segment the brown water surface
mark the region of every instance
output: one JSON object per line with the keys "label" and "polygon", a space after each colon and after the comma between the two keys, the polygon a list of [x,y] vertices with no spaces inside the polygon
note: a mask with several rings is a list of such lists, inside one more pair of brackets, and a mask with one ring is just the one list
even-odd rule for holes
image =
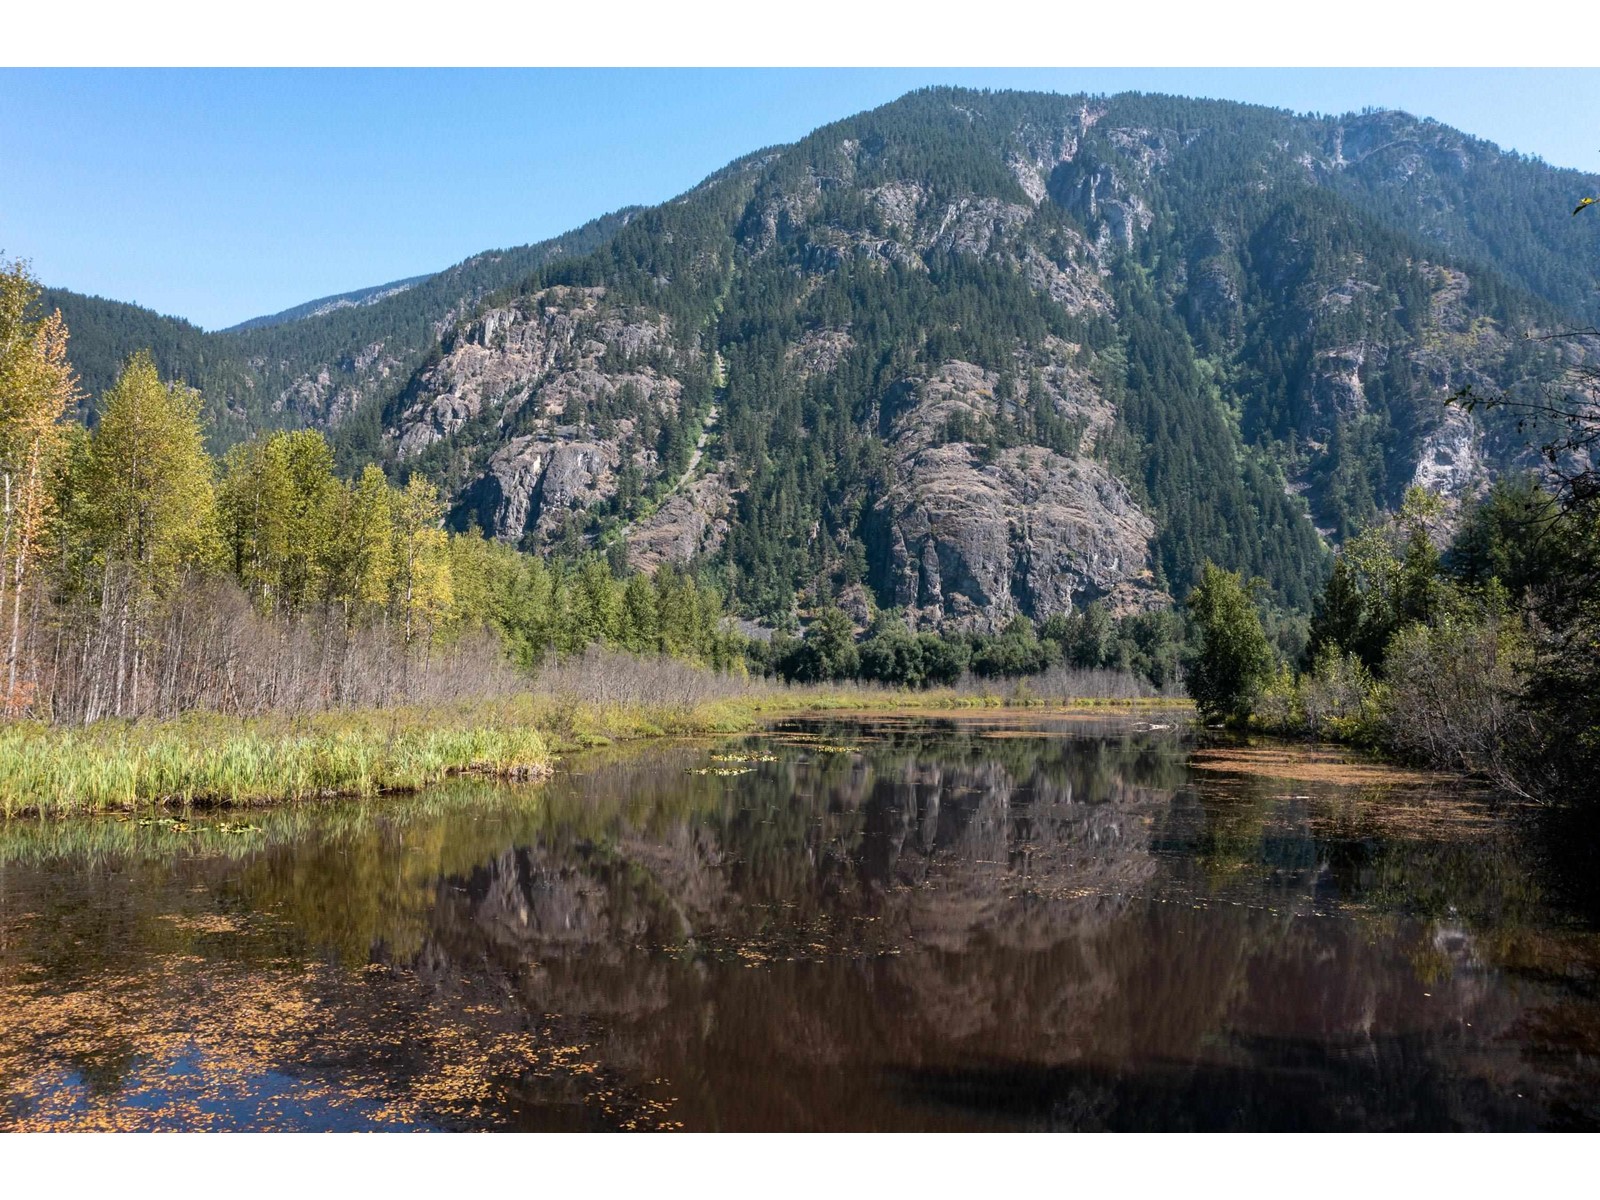
{"label": "brown water surface", "polygon": [[1201,755],[1181,718],[1013,719],[998,715],[800,720],[726,743],[662,744],[574,756],[543,786],[465,782],[385,803],[155,821],[14,822],[0,829],[0,1127],[327,1129],[1538,1129],[1600,1126],[1600,937],[1587,841],[1457,781],[1330,772],[1283,779],[1252,768],[1263,749]]}

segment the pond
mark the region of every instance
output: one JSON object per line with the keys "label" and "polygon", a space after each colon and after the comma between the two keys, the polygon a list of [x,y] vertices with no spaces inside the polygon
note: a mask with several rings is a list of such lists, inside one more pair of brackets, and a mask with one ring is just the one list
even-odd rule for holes
{"label": "pond", "polygon": [[1198,744],[1182,718],[995,713],[790,720],[747,737],[606,749],[573,756],[543,785],[467,781],[379,803],[160,818],[11,823],[0,830],[0,1124],[7,1129],[1011,1130],[1515,1130],[1600,1127],[1600,924],[1583,840],[1466,783],[1353,765],[1333,753]]}

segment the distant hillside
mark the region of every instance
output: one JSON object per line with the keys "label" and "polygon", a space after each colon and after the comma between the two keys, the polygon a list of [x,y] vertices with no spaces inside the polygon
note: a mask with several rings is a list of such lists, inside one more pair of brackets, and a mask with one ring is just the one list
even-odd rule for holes
{"label": "distant hillside", "polygon": [[1442,126],[1394,113],[1315,119],[1239,104],[1136,95],[1102,98],[928,90],[737,162],[676,201],[644,212],[593,255],[556,260],[448,330],[431,358],[381,407],[358,411],[344,431],[399,470],[425,470],[459,496],[458,520],[555,553],[611,544],[635,562],[698,561],[726,585],[746,612],[772,621],[836,595],[863,619],[872,607],[902,607],[918,624],[996,626],[1017,612],[1039,618],[1095,598],[1134,608],[1186,590],[1207,557],[1267,579],[1281,603],[1304,610],[1326,564],[1327,548],[1421,483],[1460,497],[1521,453],[1521,439],[1442,404],[1458,386],[1529,391],[1556,377],[1561,364],[1524,333],[1583,319],[1599,227],[1570,220],[1571,203],[1596,181],[1508,154]]}
{"label": "distant hillside", "polygon": [[92,415],[96,398],[113,382],[122,362],[137,349],[151,349],[162,373],[200,388],[206,395],[214,448],[219,449],[262,428],[334,425],[363,398],[402,383],[441,333],[489,291],[512,285],[552,258],[589,253],[629,220],[629,210],[599,218],[563,236],[532,245],[484,252],[437,274],[373,290],[359,304],[329,307],[329,301],[314,301],[299,308],[324,310],[290,319],[283,313],[229,331],[205,332],[183,320],[162,316],[136,306],[49,288],[42,302],[61,309],[71,332],[71,356],[84,384],[86,414]]}
{"label": "distant hillside", "polygon": [[274,314],[249,319],[220,331],[226,333],[234,333],[288,323],[306,318],[320,316],[341,308],[359,307],[376,303],[400,293],[432,276],[425,274],[389,283],[317,299]]}
{"label": "distant hillside", "polygon": [[132,304],[47,287],[40,298],[42,308],[61,310],[69,331],[69,356],[78,375],[84,397],[80,417],[92,420],[97,398],[113,384],[130,353],[149,348],[165,378],[184,381],[207,392],[212,441],[220,447],[247,435],[254,424],[244,415],[253,408],[254,381],[250,370],[230,343],[185,321]]}

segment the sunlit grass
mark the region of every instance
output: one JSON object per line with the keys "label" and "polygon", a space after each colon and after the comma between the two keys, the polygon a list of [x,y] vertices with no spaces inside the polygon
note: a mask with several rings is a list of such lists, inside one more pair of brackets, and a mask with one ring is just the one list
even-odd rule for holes
{"label": "sunlit grass", "polygon": [[470,772],[499,775],[531,774],[547,769],[551,756],[545,737],[532,725],[505,719],[506,713],[434,713],[400,710],[383,713],[327,714],[293,721],[227,718],[200,714],[162,723],[103,722],[81,730],[10,724],[0,729],[0,807],[7,816],[129,811],[143,806],[207,804],[236,806],[415,790],[452,775]]}
{"label": "sunlit grass", "polygon": [[945,689],[899,691],[883,688],[751,688],[726,698],[656,703],[594,703],[568,696],[544,694],[447,706],[325,713],[307,716],[242,718],[199,713],[164,722],[105,721],[79,729],[24,723],[0,725],[0,809],[5,816],[124,812],[156,806],[242,806],[413,791],[458,773],[527,777],[547,770],[556,752],[641,738],[739,733],[775,717],[810,712],[951,710],[1014,707],[1146,706],[1150,701],[1041,701],[1035,697]]}

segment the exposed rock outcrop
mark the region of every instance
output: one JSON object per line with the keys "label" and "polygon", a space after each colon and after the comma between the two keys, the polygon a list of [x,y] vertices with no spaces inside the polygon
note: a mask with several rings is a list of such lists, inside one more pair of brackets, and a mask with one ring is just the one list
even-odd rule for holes
{"label": "exposed rock outcrop", "polygon": [[1454,501],[1470,495],[1481,485],[1487,482],[1481,454],[1481,435],[1472,417],[1458,408],[1446,408],[1439,425],[1423,439],[1412,483]]}
{"label": "exposed rock outcrop", "polygon": [[536,542],[555,536],[568,515],[606,499],[615,492],[619,450],[614,442],[585,440],[552,440],[546,437],[529,435],[513,438],[489,457],[487,469],[464,493],[462,504],[473,514],[481,528],[503,539],[517,541],[531,534]]}
{"label": "exposed rock outcrop", "polygon": [[724,471],[719,470],[691,482],[668,497],[652,515],[631,525],[625,536],[629,563],[636,568],[652,572],[663,563],[686,564],[699,556],[712,554],[720,547],[728,531],[731,499]]}
{"label": "exposed rock outcrop", "polygon": [[[672,372],[679,359],[668,319],[660,312],[609,305],[603,288],[557,287],[482,312],[448,339],[438,360],[418,374],[388,432],[401,458],[415,457],[435,443],[470,431],[469,449],[481,465],[461,492],[459,510],[472,516],[486,533],[504,540],[542,544],[559,533],[568,515],[608,500],[617,490],[621,473],[630,465],[644,474],[655,468],[656,448],[632,438],[643,416],[676,413],[684,386]],[[597,421],[591,418],[600,410],[622,412]]]}
{"label": "exposed rock outcrop", "polygon": [[[1095,461],[1070,458],[1041,447],[1011,447],[983,460],[972,443],[942,440],[940,434],[955,414],[992,415],[997,377],[967,363],[952,362],[917,387],[914,404],[897,419],[892,441],[897,457],[895,486],[884,502],[890,535],[888,586],[895,604],[904,606],[913,623],[954,628],[996,629],[1020,613],[1040,620],[1115,592],[1126,604],[1151,591],[1148,548],[1154,524],[1132,501],[1125,486]],[[1109,412],[1098,396],[1090,393],[1077,402],[1052,396],[1066,411],[1105,421]]]}
{"label": "exposed rock outcrop", "polygon": [[490,308],[451,337],[439,361],[422,373],[391,431],[402,457],[412,456],[494,409],[500,412],[500,429],[527,406],[522,426],[564,416],[575,399],[605,397],[626,385],[638,390],[643,401],[674,404],[682,385],[650,366],[634,369],[607,367],[605,363],[646,361],[667,342],[669,327],[664,315],[642,312],[617,312],[604,303],[604,289],[553,288],[504,307]]}

